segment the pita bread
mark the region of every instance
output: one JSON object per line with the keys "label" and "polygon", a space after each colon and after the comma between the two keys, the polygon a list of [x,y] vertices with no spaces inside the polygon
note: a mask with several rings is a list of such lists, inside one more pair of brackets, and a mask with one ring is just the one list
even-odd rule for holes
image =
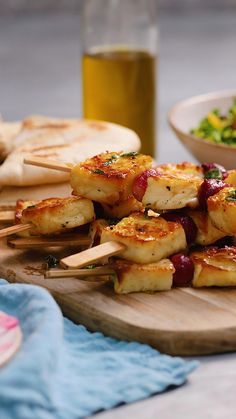
{"label": "pita bread", "polygon": [[47,169],[24,165],[23,161],[26,156],[30,155],[63,162],[75,164],[95,155],[107,151],[138,151],[140,148],[140,139],[134,131],[116,124],[100,121],[72,119],[54,119],[41,116],[34,116],[28,118],[23,121],[21,130],[14,141],[14,147],[12,151],[0,168],[0,185],[24,186],[63,182],[68,180],[70,176],[66,173]]}
{"label": "pita bread", "polygon": [[0,162],[3,161],[6,156],[10,153],[14,146],[14,139],[19,132],[21,128],[21,123],[19,122],[15,122],[9,123],[2,121],[0,121]]}
{"label": "pita bread", "polygon": [[52,184],[33,186],[20,187],[14,186],[9,186],[3,187],[0,191],[0,210],[6,210],[7,205],[14,205],[18,199],[29,200],[41,200],[46,199],[50,197],[66,197],[71,195],[71,188],[70,183],[66,182],[64,183]]}

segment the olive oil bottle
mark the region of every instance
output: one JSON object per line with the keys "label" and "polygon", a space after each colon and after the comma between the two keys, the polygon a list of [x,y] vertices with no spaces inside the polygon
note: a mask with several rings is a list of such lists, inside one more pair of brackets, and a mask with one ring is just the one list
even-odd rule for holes
{"label": "olive oil bottle", "polygon": [[112,48],[105,51],[96,49],[96,51],[84,54],[83,59],[83,106],[85,118],[105,120],[121,124],[134,130],[140,136],[142,143],[142,153],[154,155],[155,133],[155,57],[148,52],[139,50],[121,50]]}
{"label": "olive oil bottle", "polygon": [[86,0],[84,4],[83,25],[83,40],[84,48],[82,58],[83,116],[86,118],[104,120],[120,124],[132,129],[139,135],[142,145],[141,152],[154,156],[155,152],[156,134],[155,125],[156,109],[157,43],[156,4],[155,0]]}

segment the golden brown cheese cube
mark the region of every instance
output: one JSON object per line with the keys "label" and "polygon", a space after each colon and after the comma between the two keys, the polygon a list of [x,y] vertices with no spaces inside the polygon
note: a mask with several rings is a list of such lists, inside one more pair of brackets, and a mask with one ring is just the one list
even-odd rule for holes
{"label": "golden brown cheese cube", "polygon": [[236,170],[230,170],[228,171],[228,175],[225,179],[224,182],[225,182],[235,187],[236,187]]}
{"label": "golden brown cheese cube", "polygon": [[226,247],[224,248],[211,248],[205,251],[195,252],[191,254],[191,258],[194,264],[194,276],[192,284],[195,287],[201,287],[218,286],[223,287],[236,285],[236,247]]}
{"label": "golden brown cheese cube", "polygon": [[91,243],[90,247],[95,246],[100,244],[100,241],[103,228],[109,226],[109,224],[107,220],[103,219],[97,219],[90,224],[89,232],[89,236],[91,241]]}
{"label": "golden brown cheese cube", "polygon": [[163,259],[157,263],[145,264],[138,264],[127,261],[121,259],[117,259],[113,261],[112,266],[115,270],[116,274],[114,282],[114,288],[116,293],[121,294],[126,294],[136,292],[148,292],[163,291],[170,290],[172,286],[173,279],[173,275],[175,270],[173,265],[169,259]]}
{"label": "golden brown cheese cube", "polygon": [[16,202],[15,217],[15,224],[20,224],[21,222],[22,214],[23,210],[27,208],[28,207],[36,205],[39,201],[25,200],[18,199]]}
{"label": "golden brown cheese cube", "polygon": [[161,210],[172,210],[187,207],[194,208],[198,206],[198,191],[203,179],[203,172],[200,166],[185,162],[181,164],[170,164],[162,165],[157,167],[158,175],[154,177],[149,177],[147,181],[147,187],[142,200],[143,205],[158,211]]}
{"label": "golden brown cheese cube", "polygon": [[200,211],[196,210],[197,211],[187,211],[187,215],[189,215],[193,220],[197,227],[197,235],[194,243],[205,246],[213,243],[222,238],[226,236],[226,234],[215,227],[208,213],[204,211]]}
{"label": "golden brown cheese cube", "polygon": [[[40,202],[41,201],[25,200],[18,199],[16,202],[15,217],[15,224],[21,224],[22,222],[22,214],[23,210],[29,207],[35,206],[36,204]],[[31,235],[31,231],[29,230],[25,230],[27,231],[18,232],[17,235],[21,237],[30,237]]]}
{"label": "golden brown cheese cube", "polygon": [[143,264],[148,263],[154,263],[173,254],[185,249],[187,245],[184,230],[180,224],[167,221],[160,217],[149,216],[147,217],[142,213],[135,213],[123,219],[120,222],[113,226],[106,227],[102,230],[101,239],[101,243],[111,241],[115,241],[124,244],[126,248],[119,257],[124,259]]}
{"label": "golden brown cheese cube", "polygon": [[140,211],[143,207],[142,203],[138,201],[132,196],[127,199],[123,201],[119,201],[113,205],[105,204],[102,205],[104,212],[105,216],[114,219],[120,219],[129,215],[134,212],[136,212]]}
{"label": "golden brown cheese cube", "polygon": [[220,230],[226,234],[234,236],[236,235],[236,191],[235,187],[225,187],[214,195],[208,198],[207,204],[209,215],[214,225]]}
{"label": "golden brown cheese cube", "polygon": [[21,223],[26,224],[32,224],[31,234],[36,235],[44,235],[57,234],[88,223],[94,220],[95,215],[94,212],[93,203],[87,199],[75,197],[71,197],[67,198],[54,198],[46,199],[38,203],[23,210],[22,214]]}
{"label": "golden brown cheese cube", "polygon": [[152,157],[143,155],[136,152],[124,153],[107,152],[86,160],[72,169],[71,176],[71,184],[74,194],[105,204],[112,205],[119,201],[123,201],[129,198],[132,194],[132,188],[133,182],[136,176],[146,169],[152,167]]}

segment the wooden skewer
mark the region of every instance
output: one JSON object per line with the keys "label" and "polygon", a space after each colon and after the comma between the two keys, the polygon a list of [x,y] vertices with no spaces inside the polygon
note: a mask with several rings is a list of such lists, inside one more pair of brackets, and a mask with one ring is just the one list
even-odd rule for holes
{"label": "wooden skewer", "polygon": [[119,254],[126,249],[126,246],[120,243],[114,241],[110,241],[91,248],[81,252],[62,259],[61,258],[60,264],[62,267],[67,269],[70,268],[75,269],[73,268],[78,268],[86,266],[104,258],[112,256]]}
{"label": "wooden skewer", "polygon": [[28,157],[24,159],[24,163],[30,165],[47,168],[55,170],[67,172],[71,172],[71,168],[69,165],[59,162],[60,161],[47,160],[43,158],[37,157],[35,157],[31,156],[33,157]]}
{"label": "wooden skewer", "polygon": [[90,246],[90,239],[88,236],[80,234],[74,235],[63,236],[57,237],[38,237],[20,238],[8,241],[9,246],[17,249],[40,248],[48,247],[71,246]]}
{"label": "wooden skewer", "polygon": [[0,211],[0,224],[3,224],[10,223],[14,222],[15,216],[15,212],[13,211],[7,210],[9,211]]}
{"label": "wooden skewer", "polygon": [[7,237],[7,236],[15,234],[20,232],[30,230],[32,226],[29,224],[19,224],[10,227],[4,228],[0,230],[0,238]]}
{"label": "wooden skewer", "polygon": [[97,267],[90,269],[72,269],[68,270],[62,269],[51,269],[45,272],[44,277],[47,278],[62,278],[77,277],[81,278],[93,276],[102,276],[111,275],[115,272],[111,267],[107,266],[100,266],[102,267]]}
{"label": "wooden skewer", "polygon": [[6,211],[10,210],[15,211],[16,207],[16,205],[14,204],[5,203],[1,203],[0,206],[0,211]]}

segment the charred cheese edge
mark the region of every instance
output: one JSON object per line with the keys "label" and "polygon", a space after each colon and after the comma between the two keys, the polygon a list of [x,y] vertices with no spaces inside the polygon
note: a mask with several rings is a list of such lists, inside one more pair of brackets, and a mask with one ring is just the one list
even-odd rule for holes
{"label": "charred cheese edge", "polygon": [[101,236],[101,243],[111,241],[115,241],[123,244],[127,247],[120,256],[123,259],[129,260],[134,262],[143,264],[148,263],[154,263],[175,253],[177,253],[185,249],[187,244],[184,230],[180,224],[167,221],[160,217],[150,216],[146,216],[142,213],[134,213],[118,222],[116,225],[103,228]]}
{"label": "charred cheese edge", "polygon": [[197,210],[195,211],[187,211],[186,214],[191,217],[195,224],[197,228],[197,235],[195,241],[195,243],[203,246],[209,245],[226,236],[226,234],[215,227],[208,213],[204,211],[201,211]]}
{"label": "charred cheese edge", "polygon": [[236,236],[236,187],[225,187],[214,195],[208,198],[207,204],[209,215],[214,225],[220,230],[226,234]]}
{"label": "charred cheese edge", "polygon": [[100,243],[102,231],[105,227],[109,226],[109,224],[108,220],[102,219],[98,219],[91,222],[89,230],[90,246],[90,247],[99,245]]}
{"label": "charred cheese edge", "polygon": [[226,177],[224,181],[229,184],[236,187],[236,170],[229,170],[228,172],[228,176]]}
{"label": "charred cheese edge", "polygon": [[144,264],[140,264],[134,263],[120,259],[113,260],[112,266],[116,273],[114,281],[114,289],[116,293],[121,294],[126,294],[136,292],[145,292],[166,291],[171,289],[173,281],[173,274],[175,270],[173,265],[169,259],[163,259],[156,263]]}
{"label": "charred cheese edge", "polygon": [[[24,211],[27,207],[31,207],[34,206],[40,202],[41,201],[25,200],[19,199],[16,201],[15,218],[15,224],[21,224],[22,222],[22,217],[23,209]],[[30,237],[32,233],[31,232],[30,230],[26,230],[28,231],[24,231],[17,233],[18,236],[23,237]]]}
{"label": "charred cheese edge", "polygon": [[143,205],[158,211],[161,210],[172,210],[187,207],[194,208],[198,206],[198,201],[197,197],[199,188],[203,180],[203,172],[200,166],[185,162],[180,164],[170,164],[162,165],[157,167],[158,175],[154,177],[149,177],[147,183],[147,187],[142,200]]}
{"label": "charred cheese edge", "polygon": [[102,204],[103,209],[104,211],[104,215],[109,218],[120,219],[129,215],[134,212],[136,212],[140,211],[143,207],[142,203],[138,201],[132,196],[131,196],[126,199],[127,200],[119,201],[112,205],[106,204]]}
{"label": "charred cheese edge", "polygon": [[71,184],[74,194],[85,197],[94,201],[105,204],[112,205],[119,201],[123,201],[132,196],[132,188],[133,182],[137,175],[152,166],[152,159],[151,157],[134,152],[126,153],[107,152],[86,160],[73,168],[71,174]]}
{"label": "charred cheese edge", "polygon": [[194,264],[194,277],[192,283],[193,287],[201,287],[220,286],[218,287],[236,286],[236,247],[225,247],[220,249],[216,248],[211,248],[204,251],[194,252],[191,254],[191,258]]}
{"label": "charred cheese edge", "polygon": [[31,235],[46,235],[57,234],[88,223],[94,220],[95,217],[93,203],[87,199],[75,197],[69,197],[67,198],[51,198],[43,200],[38,203],[23,210],[21,219],[21,223],[25,224],[29,223],[32,224]]}

